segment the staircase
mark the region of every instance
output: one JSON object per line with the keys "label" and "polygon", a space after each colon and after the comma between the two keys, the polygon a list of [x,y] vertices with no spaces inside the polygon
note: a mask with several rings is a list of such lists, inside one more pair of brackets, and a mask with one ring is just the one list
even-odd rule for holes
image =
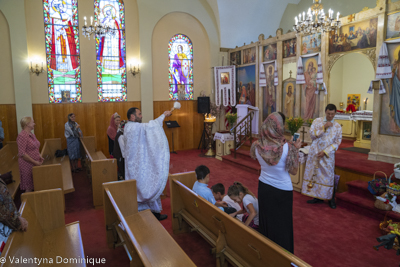
{"label": "staircase", "polygon": [[348,190],[347,192],[340,193],[336,194],[336,199],[337,205],[345,208],[354,212],[360,213],[372,218],[380,220],[384,219],[386,212],[387,214],[387,220],[392,219],[393,221],[400,222],[400,214],[392,211],[388,211],[390,212],[380,210],[374,207],[375,200],[373,195],[368,191],[368,182],[357,180],[355,181],[347,182]]}
{"label": "staircase", "polygon": [[[237,167],[239,166],[243,169],[256,174],[260,174],[261,168],[257,160],[252,159],[250,156],[250,152],[251,144],[249,140],[245,142],[244,142],[240,148],[236,150],[236,157],[235,159],[234,152],[235,149],[231,149],[231,154],[229,155],[222,156],[223,162],[230,164]],[[254,138],[252,140],[253,142],[257,140],[258,139]]]}

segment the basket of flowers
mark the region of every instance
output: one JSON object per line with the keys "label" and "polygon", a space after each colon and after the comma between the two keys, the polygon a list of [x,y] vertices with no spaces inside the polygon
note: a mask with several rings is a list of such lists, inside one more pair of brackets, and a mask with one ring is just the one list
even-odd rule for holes
{"label": "basket of flowers", "polygon": [[400,194],[400,185],[394,182],[391,182],[391,179],[394,174],[393,172],[389,178],[388,185],[386,187],[386,192],[396,196],[399,196]]}

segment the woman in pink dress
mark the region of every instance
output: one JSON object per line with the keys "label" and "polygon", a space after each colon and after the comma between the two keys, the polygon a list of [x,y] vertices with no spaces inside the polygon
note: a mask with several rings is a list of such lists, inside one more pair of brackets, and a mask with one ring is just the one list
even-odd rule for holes
{"label": "woman in pink dress", "polygon": [[33,118],[29,117],[23,117],[20,122],[22,130],[19,134],[17,138],[18,152],[18,159],[20,174],[20,189],[26,192],[30,192],[34,190],[33,183],[32,169],[34,166],[38,166],[42,165],[44,159],[41,156],[39,151],[40,143],[32,132],[34,128],[35,124]]}

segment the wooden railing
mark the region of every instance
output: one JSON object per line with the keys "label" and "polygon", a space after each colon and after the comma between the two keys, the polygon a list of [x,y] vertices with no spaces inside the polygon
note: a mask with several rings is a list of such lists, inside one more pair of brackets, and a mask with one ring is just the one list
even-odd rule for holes
{"label": "wooden railing", "polygon": [[249,140],[251,145],[252,141],[252,120],[254,116],[254,110],[252,110],[234,127],[229,131],[234,134],[234,158],[236,158],[236,151],[248,140]]}

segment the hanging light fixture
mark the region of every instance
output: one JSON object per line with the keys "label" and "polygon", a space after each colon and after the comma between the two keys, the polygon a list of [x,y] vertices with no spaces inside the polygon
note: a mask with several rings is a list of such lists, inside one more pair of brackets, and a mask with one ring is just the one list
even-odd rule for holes
{"label": "hanging light fixture", "polygon": [[322,0],[313,0],[313,4],[308,10],[307,14],[304,12],[295,17],[295,24],[293,28],[298,34],[308,34],[328,32],[334,31],[337,33],[341,26],[341,23],[339,19],[340,14],[341,13],[337,12],[336,21],[333,15],[334,14],[333,10],[329,9],[327,17],[325,13],[323,7],[321,3]]}
{"label": "hanging light fixture", "polygon": [[87,26],[86,15],[84,18],[84,25],[82,28],[82,34],[90,40],[90,36],[94,34],[95,36],[97,35],[100,37],[108,35],[113,36],[115,36],[118,31],[118,30],[113,27],[110,27],[107,23],[106,25],[102,25],[97,22],[93,25],[93,18],[91,15],[90,20],[90,26]]}

